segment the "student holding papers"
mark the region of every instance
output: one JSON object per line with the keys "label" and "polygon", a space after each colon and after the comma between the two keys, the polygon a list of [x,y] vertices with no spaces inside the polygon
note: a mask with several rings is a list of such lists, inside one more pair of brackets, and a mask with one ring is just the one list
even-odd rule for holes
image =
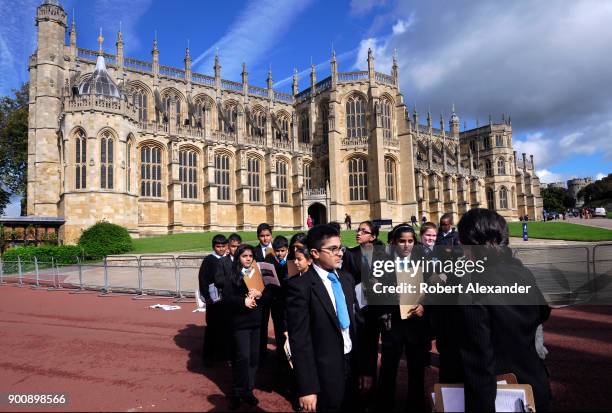
{"label": "student holding papers", "polygon": [[202,361],[205,367],[210,367],[216,355],[222,352],[223,344],[221,341],[223,338],[223,309],[222,298],[218,288],[215,284],[216,278],[222,266],[222,258],[226,253],[228,242],[226,237],[222,234],[218,234],[213,237],[212,241],[213,253],[205,257],[200,268],[198,276],[200,294],[204,298],[206,305],[206,326],[204,338]]}
{"label": "student holding papers", "polygon": [[254,262],[254,249],[251,245],[242,244],[237,248],[233,262],[231,277],[225,284],[224,295],[230,315],[234,345],[234,358],[232,368],[232,392],[229,398],[229,408],[233,410],[238,408],[243,401],[248,404],[254,406],[258,404],[258,400],[252,393],[256,373],[259,363],[259,346],[260,328],[262,321],[263,304],[269,301],[269,289],[264,287],[261,275]]}
{"label": "student holding papers", "polygon": [[[425,411],[424,373],[431,345],[428,329],[428,321],[424,316],[424,308],[421,304],[423,297],[416,294],[398,297],[398,304],[376,307],[384,316],[379,324],[380,330],[376,331],[375,341],[377,342],[380,333],[382,343],[381,350],[381,363],[377,394],[377,407],[382,411],[393,411],[395,395],[397,371],[402,354],[405,353],[408,372],[407,403],[411,410],[418,411]],[[400,224],[392,230],[390,249],[394,261],[400,264],[396,266],[397,283],[406,282],[417,284],[422,281],[422,272],[418,271],[414,277],[409,276],[415,271],[410,261],[411,253],[416,243],[416,235],[412,227],[407,224]],[[377,352],[368,355],[376,362]]]}
{"label": "student holding papers", "polygon": [[509,247],[508,229],[505,219],[495,212],[485,209],[472,209],[463,215],[458,225],[459,238],[469,259],[480,259],[487,256],[487,264],[482,274],[471,274],[471,281],[487,285],[508,285],[516,282],[522,285],[531,285],[530,294],[521,297],[522,305],[518,305],[517,297],[512,295],[496,297],[492,294],[473,294],[468,305],[457,306],[453,314],[452,333],[459,357],[458,364],[462,367],[456,374],[459,382],[464,382],[466,411],[494,411],[496,406],[496,374],[514,373],[519,384],[529,384],[533,390],[536,411],[543,412],[550,410],[550,395],[548,375],[543,361],[538,355],[535,344],[536,329],[550,316],[550,309],[536,284],[534,276],[518,259],[514,258]]}

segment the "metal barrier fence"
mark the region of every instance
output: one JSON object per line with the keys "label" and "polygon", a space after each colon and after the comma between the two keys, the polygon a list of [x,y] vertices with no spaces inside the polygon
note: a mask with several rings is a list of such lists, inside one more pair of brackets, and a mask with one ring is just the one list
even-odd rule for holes
{"label": "metal barrier fence", "polygon": [[[35,288],[46,287],[51,290],[70,289],[76,291],[101,291],[101,296],[112,296],[118,294],[130,294],[140,299],[149,296],[174,298],[178,301],[193,298],[198,285],[198,272],[205,255],[150,255],[132,256],[107,256],[102,262],[84,262],[77,258],[76,264],[59,264],[53,259],[49,262],[39,262],[37,258],[30,260],[4,261],[0,259],[0,284],[8,284],[20,287],[29,285]],[[582,303],[612,303],[612,243],[601,243],[589,245],[513,248],[514,255],[534,274],[538,285],[551,305],[570,305]]]}
{"label": "metal barrier fence", "polygon": [[30,260],[23,260],[18,257],[16,261],[0,260],[0,284],[9,284],[19,287],[30,286],[34,288],[45,287],[50,290],[94,291],[105,297],[127,294],[140,298],[148,296],[163,297],[178,299],[193,298],[198,285],[198,271],[205,255],[194,256],[152,255],[131,256],[122,255],[118,256],[107,256],[102,262],[84,262],[79,257],[75,257],[76,264],[61,264],[52,259],[51,262],[39,262],[37,258]]}
{"label": "metal barrier fence", "polygon": [[604,243],[593,246],[593,282],[595,293],[595,301],[601,303],[612,303],[612,243]]}

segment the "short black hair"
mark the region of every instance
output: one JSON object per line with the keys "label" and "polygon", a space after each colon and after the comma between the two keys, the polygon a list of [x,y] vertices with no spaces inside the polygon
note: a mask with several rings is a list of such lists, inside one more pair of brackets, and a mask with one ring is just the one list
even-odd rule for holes
{"label": "short black hair", "polygon": [[228,243],[228,239],[222,234],[216,234],[212,239],[212,245],[214,249],[214,246],[219,245],[227,244]]}
{"label": "short black hair", "polygon": [[327,224],[333,227],[339,232],[341,231],[341,224],[337,221],[332,221]]}
{"label": "short black hair", "polygon": [[448,219],[450,219],[451,223],[453,223],[453,217],[451,213],[444,213],[440,218],[439,223],[440,221],[440,225],[442,225],[442,221]]}
{"label": "short black hair", "polygon": [[502,216],[495,212],[488,209],[478,208],[470,210],[464,214],[458,224],[459,239],[462,245],[476,245],[507,246],[509,243],[509,238],[507,222]]}
{"label": "short black hair", "polygon": [[[300,253],[304,255],[306,259],[310,259],[313,257],[311,257],[309,249],[306,247],[301,247],[297,249],[296,249],[294,253],[295,254]],[[295,257],[294,258],[295,260]]]}
{"label": "short black hair", "polygon": [[270,231],[271,234],[272,232],[272,228],[269,224],[265,223],[260,223],[262,224],[259,224],[256,231],[257,235],[258,236],[259,236],[261,232],[266,230]]}
{"label": "short black hair", "polygon": [[228,236],[228,242],[237,241],[240,243],[242,243],[242,239],[240,235],[236,233],[233,233]]}
{"label": "short black hair", "polygon": [[286,237],[281,235],[278,235],[273,239],[272,246],[273,249],[276,250],[283,248],[288,248],[288,241]]}
{"label": "short black hair", "polygon": [[338,230],[332,226],[328,224],[321,224],[312,227],[308,232],[305,241],[306,246],[310,249],[320,250],[321,247],[324,241],[332,237],[340,237],[340,234]]}

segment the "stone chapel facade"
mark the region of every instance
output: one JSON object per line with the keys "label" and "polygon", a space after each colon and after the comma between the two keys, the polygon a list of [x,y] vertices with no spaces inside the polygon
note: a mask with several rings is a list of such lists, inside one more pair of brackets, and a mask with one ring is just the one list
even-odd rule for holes
{"label": "stone chapel facade", "polygon": [[368,56],[368,71],[338,72],[335,55],[331,58],[331,76],[318,81],[313,66],[308,87],[300,92],[295,74],[291,94],[274,90],[271,72],[265,88],[250,85],[245,65],[240,83],[222,78],[220,61],[216,57],[213,76],[192,72],[188,48],[182,69],[160,65],[156,40],[149,63],[124,56],[122,33],[117,33],[115,54],[103,53],[102,35],[98,51],[79,48],[74,20],[66,43],[67,15],[57,1],[47,0],[37,9],[38,47],[29,60],[30,82],[27,203],[29,215],[63,217],[66,221],[59,234],[65,242],[74,242],[85,228],[102,219],[125,226],[134,236],[208,230],[221,231],[254,229],[260,222],[268,222],[276,229],[303,229],[308,213],[316,222],[343,221],[347,212],[354,222],[369,219],[391,219],[396,223],[424,216],[435,222],[446,211],[458,218],[472,207],[489,207],[512,221],[526,214],[532,219],[540,215],[542,202],[532,157],[519,159],[512,147],[512,128],[510,118],[462,132],[454,109],[447,129],[443,118],[435,129],[429,113],[425,125],[420,124],[416,108],[411,115],[399,90],[399,69],[395,58],[391,74],[376,73],[372,53]]}

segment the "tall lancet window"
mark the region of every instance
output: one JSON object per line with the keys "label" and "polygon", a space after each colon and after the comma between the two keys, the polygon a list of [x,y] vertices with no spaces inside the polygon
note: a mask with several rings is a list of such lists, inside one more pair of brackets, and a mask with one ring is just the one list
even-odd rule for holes
{"label": "tall lancet window", "polygon": [[381,116],[383,136],[385,138],[392,138],[392,124],[391,105],[388,100],[383,99],[380,104]]}
{"label": "tall lancet window", "polygon": [[356,95],[348,99],[346,103],[346,116],[347,138],[358,138],[367,136],[366,125],[366,108],[364,99]]}
{"label": "tall lancet window", "polygon": [[110,132],[104,132],[101,139],[101,147],[100,160],[101,164],[100,169],[100,185],[101,189],[113,189],[113,185],[114,179],[113,180],[114,166],[114,141]]}
{"label": "tall lancet window", "polygon": [[87,139],[83,131],[78,131],[75,138],[75,189],[85,189],[87,186],[86,176],[87,164]]}

